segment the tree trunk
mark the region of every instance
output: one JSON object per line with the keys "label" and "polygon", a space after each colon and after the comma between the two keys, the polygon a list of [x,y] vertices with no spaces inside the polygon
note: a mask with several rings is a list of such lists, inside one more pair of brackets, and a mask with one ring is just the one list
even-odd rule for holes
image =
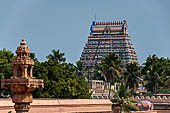
{"label": "tree trunk", "polygon": [[109,99],[111,99],[111,82],[109,82]]}
{"label": "tree trunk", "polygon": [[120,110],[121,112],[120,107],[115,107],[114,109],[114,113],[121,113]]}

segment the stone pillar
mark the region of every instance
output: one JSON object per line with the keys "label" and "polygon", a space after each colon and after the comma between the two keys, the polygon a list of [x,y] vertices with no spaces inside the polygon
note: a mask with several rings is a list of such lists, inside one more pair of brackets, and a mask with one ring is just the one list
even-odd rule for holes
{"label": "stone pillar", "polygon": [[16,111],[16,113],[28,113],[30,108],[30,104],[26,103],[21,103],[23,104],[17,103],[14,105],[14,107]]}
{"label": "stone pillar", "polygon": [[12,78],[16,78],[17,76],[17,66],[13,66],[13,74]]}
{"label": "stone pillar", "polygon": [[[32,93],[35,89],[36,88],[42,88],[44,87],[43,80],[41,79],[34,79],[32,74],[34,62],[29,56],[31,52],[28,47],[25,40],[23,38],[21,43],[19,47],[17,47],[16,53],[17,55],[14,60],[13,63],[13,76],[9,79],[5,79],[1,81],[1,87],[4,88],[10,88],[14,93],[13,97],[12,98],[12,102],[15,103],[15,106],[14,106],[16,113],[28,113],[28,112],[30,108],[30,103],[32,103],[32,96],[31,91]],[[29,66],[29,70],[28,68]]]}
{"label": "stone pillar", "polygon": [[34,78],[33,77],[32,73],[33,69],[34,66],[31,66],[30,71],[30,78]]}
{"label": "stone pillar", "polygon": [[20,68],[22,68],[22,78],[27,78],[27,71],[28,65],[24,65]]}
{"label": "stone pillar", "polygon": [[29,91],[28,93],[23,92],[19,92],[21,93],[17,93],[13,95],[13,100],[11,100],[15,103],[14,107],[16,111],[16,113],[27,113],[29,111],[30,107],[30,103],[32,103],[32,95]]}

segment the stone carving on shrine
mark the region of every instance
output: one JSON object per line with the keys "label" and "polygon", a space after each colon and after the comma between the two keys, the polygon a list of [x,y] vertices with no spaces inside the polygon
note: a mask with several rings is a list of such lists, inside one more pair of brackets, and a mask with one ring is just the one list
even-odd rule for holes
{"label": "stone carving on shrine", "polygon": [[1,87],[3,88],[7,88],[11,89],[14,93],[13,97],[12,98],[12,102],[16,103],[15,104],[14,106],[16,113],[25,113],[29,111],[30,107],[30,103],[32,103],[32,96],[31,91],[32,93],[35,89],[36,88],[42,88],[44,87],[43,80],[41,79],[35,79],[32,74],[33,69],[34,65],[34,63],[33,59],[30,58],[30,54],[31,52],[28,46],[27,45],[26,41],[23,38],[19,46],[17,48],[16,53],[17,55],[13,61],[13,77],[12,75],[10,79],[5,79],[1,80]]}

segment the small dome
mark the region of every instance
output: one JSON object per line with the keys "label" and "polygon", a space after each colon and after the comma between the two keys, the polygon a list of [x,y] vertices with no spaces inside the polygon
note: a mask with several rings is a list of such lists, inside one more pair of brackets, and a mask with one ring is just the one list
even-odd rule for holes
{"label": "small dome", "polygon": [[20,46],[17,47],[16,53],[17,55],[21,55],[21,53],[28,54],[29,55],[31,51],[30,50],[27,45],[26,41],[23,39],[22,40],[20,43]]}
{"label": "small dome", "polygon": [[20,44],[21,45],[27,45],[25,40],[23,39],[25,38],[23,38]]}

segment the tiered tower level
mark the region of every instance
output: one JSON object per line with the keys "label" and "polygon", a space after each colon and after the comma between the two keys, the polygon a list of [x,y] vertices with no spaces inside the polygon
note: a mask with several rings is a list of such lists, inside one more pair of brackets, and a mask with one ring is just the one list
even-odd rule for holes
{"label": "tiered tower level", "polygon": [[107,55],[112,52],[116,55],[118,56],[118,57],[121,61],[122,65],[124,65],[132,63],[137,63],[139,66],[139,64],[136,52],[134,49],[133,45],[131,42],[131,38],[128,34],[128,27],[126,21],[126,20],[122,21],[104,22],[97,22],[93,21],[90,30],[90,34],[88,37],[88,41],[85,46],[81,55],[80,60],[81,61],[88,67],[92,67],[96,64],[102,63],[101,62],[101,60]]}

